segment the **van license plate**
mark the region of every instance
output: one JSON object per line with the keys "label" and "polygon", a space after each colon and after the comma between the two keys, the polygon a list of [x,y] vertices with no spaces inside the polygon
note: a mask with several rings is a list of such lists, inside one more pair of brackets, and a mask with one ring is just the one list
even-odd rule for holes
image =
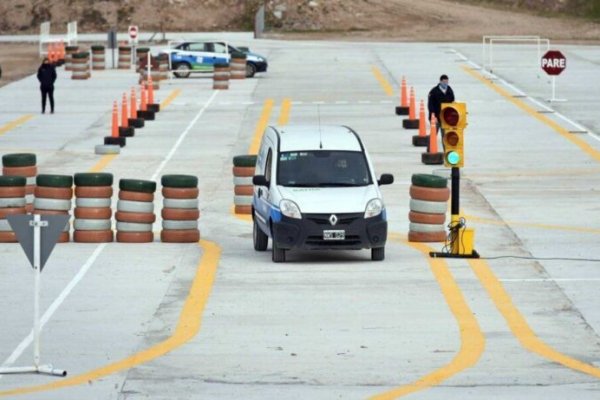
{"label": "van license plate", "polygon": [[326,240],[344,240],[345,238],[345,231],[343,230],[324,230],[323,233],[323,239]]}

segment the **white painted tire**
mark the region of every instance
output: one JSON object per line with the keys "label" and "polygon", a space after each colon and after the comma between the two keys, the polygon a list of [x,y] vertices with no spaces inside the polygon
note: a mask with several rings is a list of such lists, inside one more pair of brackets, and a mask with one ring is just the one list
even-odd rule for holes
{"label": "white painted tire", "polygon": [[101,154],[99,155],[110,154],[119,154],[120,152],[120,146],[118,145],[96,145],[95,148],[95,154]]}
{"label": "white painted tire", "polygon": [[25,197],[19,197],[15,198],[0,198],[0,208],[5,208],[22,207],[26,206],[26,201]]}
{"label": "white painted tire", "polygon": [[52,210],[69,211],[71,208],[71,200],[58,199],[40,198],[36,198],[33,203],[35,209],[48,210]]}
{"label": "white painted tire", "polygon": [[31,204],[33,203],[35,198],[34,194],[27,194],[26,193],[25,198],[27,204]]}
{"label": "white painted tire", "polygon": [[447,202],[436,202],[411,199],[410,202],[410,210],[417,212],[433,214],[445,214],[447,210]]}
{"label": "white painted tire", "polygon": [[0,232],[12,232],[12,229],[7,219],[0,219]]}
{"label": "white painted tire", "polygon": [[76,207],[89,208],[110,208],[111,204],[111,198],[76,198]]}
{"label": "white painted tire", "polygon": [[117,204],[117,211],[123,212],[146,213],[153,213],[154,209],[154,203],[152,202],[130,201],[128,200],[119,200]]}
{"label": "white painted tire", "polygon": [[183,220],[179,221],[173,220],[162,220],[162,228],[166,230],[185,230],[198,229],[198,220]]}
{"label": "white painted tire", "polygon": [[253,196],[249,196],[237,195],[235,196],[234,197],[234,205],[250,205],[252,204]]}
{"label": "white painted tire", "polygon": [[111,220],[105,219],[107,220],[93,219],[75,219],[73,225],[75,230],[83,230],[88,231],[95,230],[102,231],[111,229]]}
{"label": "white painted tire", "polygon": [[31,176],[33,177],[26,177],[26,185],[30,186],[31,185],[36,185],[36,176]]}
{"label": "white painted tire", "polygon": [[238,186],[243,185],[253,185],[252,179],[254,178],[252,177],[235,177],[234,175],[233,181],[234,185]]}
{"label": "white painted tire", "polygon": [[116,227],[117,231],[124,232],[148,232],[152,231],[152,224],[135,223],[121,222],[117,222]]}
{"label": "white painted tire", "polygon": [[190,209],[198,209],[199,202],[198,199],[177,199],[163,198],[163,204],[164,208]]}
{"label": "white painted tire", "polygon": [[445,226],[442,224],[428,224],[414,223],[410,223],[409,226],[409,230],[415,232],[431,233],[438,232],[445,232]]}

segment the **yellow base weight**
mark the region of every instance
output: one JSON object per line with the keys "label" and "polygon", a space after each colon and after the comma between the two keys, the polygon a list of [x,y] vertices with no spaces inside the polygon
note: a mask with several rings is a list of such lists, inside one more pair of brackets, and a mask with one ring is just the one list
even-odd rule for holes
{"label": "yellow base weight", "polygon": [[461,255],[469,255],[473,254],[474,248],[474,239],[475,233],[474,229],[470,228],[461,228],[458,233],[458,238],[452,243],[451,252],[452,254]]}

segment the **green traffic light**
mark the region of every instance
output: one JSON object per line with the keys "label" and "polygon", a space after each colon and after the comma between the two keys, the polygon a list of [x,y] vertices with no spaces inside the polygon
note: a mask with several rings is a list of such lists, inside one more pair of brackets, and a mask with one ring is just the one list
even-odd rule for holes
{"label": "green traffic light", "polygon": [[459,153],[458,153],[454,151],[451,151],[447,153],[446,158],[449,164],[453,165],[457,165],[460,161],[461,158]]}

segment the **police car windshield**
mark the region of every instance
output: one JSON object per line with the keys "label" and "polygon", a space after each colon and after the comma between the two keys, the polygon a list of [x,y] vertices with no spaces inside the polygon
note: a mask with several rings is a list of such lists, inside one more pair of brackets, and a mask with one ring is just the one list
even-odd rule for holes
{"label": "police car windshield", "polygon": [[277,184],[284,186],[297,187],[342,187],[365,186],[372,183],[366,159],[363,152],[318,150],[319,151],[304,151],[284,152],[280,153],[277,168]]}

